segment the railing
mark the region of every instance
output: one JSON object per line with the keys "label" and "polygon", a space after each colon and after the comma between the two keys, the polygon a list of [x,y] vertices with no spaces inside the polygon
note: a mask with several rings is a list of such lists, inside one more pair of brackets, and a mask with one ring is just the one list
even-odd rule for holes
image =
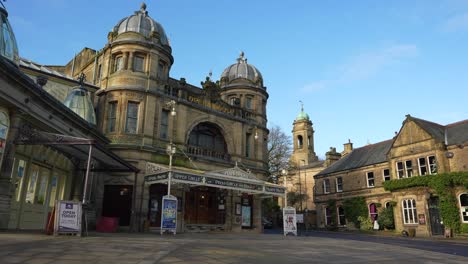
{"label": "railing", "polygon": [[224,152],[220,152],[196,146],[192,146],[188,145],[187,148],[187,153],[190,155],[200,156],[204,157],[208,157],[230,161],[231,157],[228,153]]}

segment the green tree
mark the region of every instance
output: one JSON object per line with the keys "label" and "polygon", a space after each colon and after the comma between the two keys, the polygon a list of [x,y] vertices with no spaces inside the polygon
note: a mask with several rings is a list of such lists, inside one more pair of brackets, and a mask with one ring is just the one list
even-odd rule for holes
{"label": "green tree", "polygon": [[378,222],[380,227],[382,228],[391,229],[395,229],[394,218],[393,206],[389,206],[388,208],[384,208],[380,213],[379,211]]}
{"label": "green tree", "polygon": [[360,222],[362,222],[358,219],[364,219],[368,217],[368,212],[366,202],[364,197],[355,197],[347,199],[343,201],[343,207],[345,214],[347,220],[354,223],[357,228],[361,227],[360,226]]}
{"label": "green tree", "polygon": [[307,194],[292,191],[287,193],[287,199],[288,205],[295,207],[296,207],[296,210],[298,210],[298,206],[302,203],[300,202],[305,202],[307,201],[309,197]]}

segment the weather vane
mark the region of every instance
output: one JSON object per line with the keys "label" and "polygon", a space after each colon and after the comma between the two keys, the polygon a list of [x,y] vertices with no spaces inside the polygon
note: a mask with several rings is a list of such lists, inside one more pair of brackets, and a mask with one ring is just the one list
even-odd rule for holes
{"label": "weather vane", "polygon": [[303,113],[303,104],[302,100],[299,100],[299,101],[301,104],[301,110]]}

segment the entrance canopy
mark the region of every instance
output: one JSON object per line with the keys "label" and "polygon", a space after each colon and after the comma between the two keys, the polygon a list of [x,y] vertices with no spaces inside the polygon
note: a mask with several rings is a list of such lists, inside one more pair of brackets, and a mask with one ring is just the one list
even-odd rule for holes
{"label": "entrance canopy", "polygon": [[[227,189],[256,194],[266,194],[276,196],[285,196],[285,188],[281,186],[263,181],[257,179],[254,175],[239,168],[237,165],[233,168],[219,171],[213,171],[204,173],[188,172],[177,170],[172,170],[171,183],[182,183],[197,186],[208,186],[223,189]],[[157,164],[153,163],[147,162],[146,169],[146,175],[144,176],[145,184],[149,185],[157,183],[168,183],[170,170]]]}
{"label": "entrance canopy", "polygon": [[[33,129],[23,129],[16,140],[15,143],[19,145],[43,145],[52,147],[68,157],[79,160],[84,161],[91,158],[98,162],[91,170],[93,171],[122,172],[138,172],[138,169],[127,162],[100,144],[96,140],[74,137],[65,135],[50,133]],[[92,148],[92,152],[91,154],[90,148]]]}

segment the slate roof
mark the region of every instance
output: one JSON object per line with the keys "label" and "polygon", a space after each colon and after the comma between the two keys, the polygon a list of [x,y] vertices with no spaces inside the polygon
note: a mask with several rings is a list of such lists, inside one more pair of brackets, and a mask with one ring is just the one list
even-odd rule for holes
{"label": "slate roof", "polygon": [[439,142],[445,142],[445,129],[447,132],[447,140],[448,145],[452,145],[461,144],[468,141],[468,119],[455,123],[449,124],[445,126],[425,120],[413,117],[410,117],[414,122],[431,135]]}
{"label": "slate roof", "polygon": [[317,176],[348,170],[384,162],[388,161],[386,155],[393,143],[393,139],[388,140],[358,148],[354,149],[353,151],[316,175]]}

